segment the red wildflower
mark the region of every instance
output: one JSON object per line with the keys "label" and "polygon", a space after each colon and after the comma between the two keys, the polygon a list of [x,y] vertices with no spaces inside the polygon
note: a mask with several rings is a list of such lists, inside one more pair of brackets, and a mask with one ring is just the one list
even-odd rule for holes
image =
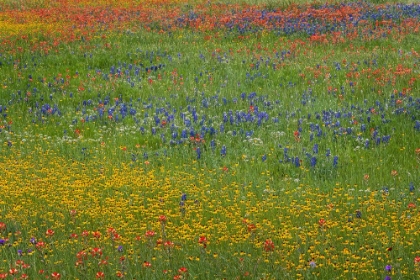
{"label": "red wildflower", "polygon": [[159,220],[162,224],[166,223],[167,219],[165,215],[160,215],[158,219],[159,219]]}
{"label": "red wildflower", "polygon": [[101,260],[98,264],[99,265],[107,265],[108,264],[108,260],[106,259]]}
{"label": "red wildflower", "polygon": [[114,235],[112,237],[113,240],[119,240],[121,237],[122,236],[117,233],[114,233]]}
{"label": "red wildflower", "polygon": [[101,248],[96,247],[92,249],[91,252],[92,256],[100,256],[102,255],[102,251]]}
{"label": "red wildflower", "polygon": [[145,236],[149,238],[155,237],[153,236],[157,233],[153,232],[155,231],[150,230],[146,231]]}
{"label": "red wildflower", "polygon": [[61,275],[57,272],[53,272],[51,275],[52,278],[55,279],[60,279],[61,277]]}
{"label": "red wildflower", "polygon": [[7,227],[5,223],[4,222],[0,222],[0,231],[6,231]]}
{"label": "red wildflower", "polygon": [[188,269],[186,267],[182,267],[178,269],[178,271],[180,274],[184,274],[188,272]]}
{"label": "red wildflower", "polygon": [[86,252],[82,250],[83,251],[79,251],[76,255],[77,259],[82,260],[86,259],[87,258],[87,254]]}
{"label": "red wildflower", "polygon": [[143,267],[150,267],[153,265],[149,262],[145,261],[144,260]]}
{"label": "red wildflower", "polygon": [[25,263],[22,263],[21,267],[23,268],[21,269],[26,269],[30,268],[30,265]]}
{"label": "red wildflower", "polygon": [[266,239],[268,240],[265,240],[264,245],[264,249],[267,253],[268,252],[274,251],[275,246],[273,241],[271,239]]}
{"label": "red wildflower", "polygon": [[294,137],[296,142],[300,142],[300,132],[298,131],[294,131]]}
{"label": "red wildflower", "polygon": [[326,223],[326,220],[324,219],[320,219],[319,222],[318,221],[320,227],[324,227]]}
{"label": "red wildflower", "polygon": [[414,261],[416,265],[420,265],[420,256],[416,256],[414,259]]}
{"label": "red wildflower", "polygon": [[203,245],[204,248],[206,248],[207,244],[207,238],[204,236],[200,236],[198,242],[198,243]]}
{"label": "red wildflower", "polygon": [[43,249],[45,247],[45,243],[42,241],[40,241],[36,243],[36,248],[39,249]]}
{"label": "red wildflower", "polygon": [[48,229],[46,232],[46,234],[48,237],[52,237],[54,235],[54,231],[52,229]]}
{"label": "red wildflower", "polygon": [[102,272],[97,272],[95,276],[97,279],[101,279],[105,277],[105,274]]}
{"label": "red wildflower", "polygon": [[247,228],[248,232],[254,232],[256,230],[256,226],[255,225],[250,223],[250,224],[247,225]]}
{"label": "red wildflower", "polygon": [[174,243],[173,242],[168,240],[168,241],[165,242],[164,245],[166,248],[170,248],[174,247]]}
{"label": "red wildflower", "polygon": [[110,227],[107,229],[107,233],[111,236],[116,233],[116,230],[114,228]]}

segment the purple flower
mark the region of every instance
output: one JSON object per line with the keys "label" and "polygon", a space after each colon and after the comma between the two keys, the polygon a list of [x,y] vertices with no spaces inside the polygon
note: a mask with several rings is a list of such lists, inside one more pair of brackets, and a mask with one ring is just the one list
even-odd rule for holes
{"label": "purple flower", "polygon": [[226,151],[227,153],[226,148],[226,147],[227,146],[223,145],[221,151],[221,156],[226,156]]}
{"label": "purple flower", "polygon": [[336,167],[337,167],[338,163],[338,156],[335,156],[333,160],[333,166]]}
{"label": "purple flower", "polygon": [[119,245],[117,249],[118,252],[123,252],[123,246],[121,245]]}
{"label": "purple flower", "polygon": [[294,159],[294,163],[296,167],[300,167],[300,161],[299,157],[295,157]]}
{"label": "purple flower", "polygon": [[5,245],[6,241],[4,239],[0,239],[0,244],[1,246]]}
{"label": "purple flower", "polygon": [[21,256],[22,256],[23,252],[23,251],[19,249],[20,250],[17,250],[18,255]]}
{"label": "purple flower", "polygon": [[181,201],[186,201],[187,200],[187,196],[184,192],[181,197]]}
{"label": "purple flower", "polygon": [[32,237],[30,240],[30,241],[32,244],[36,244],[37,243],[36,238]]}
{"label": "purple flower", "polygon": [[387,276],[383,279],[386,280],[391,280],[391,277],[389,276]]}
{"label": "purple flower", "polygon": [[314,167],[315,166],[317,161],[316,157],[312,157],[310,161],[311,166]]}
{"label": "purple flower", "polygon": [[415,189],[413,182],[410,182],[409,189],[410,192],[413,192]]}
{"label": "purple flower", "polygon": [[392,270],[392,266],[390,265],[386,265],[385,270],[389,272]]}
{"label": "purple flower", "polygon": [[366,140],[365,143],[365,147],[366,149],[369,148],[369,140]]}
{"label": "purple flower", "polygon": [[309,265],[311,268],[315,268],[316,266],[316,265],[315,261],[311,261],[310,263],[309,261]]}
{"label": "purple flower", "polygon": [[211,139],[210,145],[213,151],[215,149],[216,145],[214,138],[212,141]]}

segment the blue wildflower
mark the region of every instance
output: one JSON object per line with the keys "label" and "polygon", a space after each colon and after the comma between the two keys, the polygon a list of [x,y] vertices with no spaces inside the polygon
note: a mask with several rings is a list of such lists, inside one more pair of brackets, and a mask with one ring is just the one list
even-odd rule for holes
{"label": "blue wildflower", "polygon": [[211,139],[210,145],[213,151],[215,148],[216,144],[214,138],[212,141]]}
{"label": "blue wildflower", "polygon": [[221,156],[226,156],[226,151],[227,153],[226,148],[226,147],[227,146],[223,145],[221,151]]}
{"label": "blue wildflower", "polygon": [[187,196],[184,192],[181,196],[181,201],[186,201],[187,200]]}
{"label": "blue wildflower", "polygon": [[369,148],[369,140],[366,140],[365,143],[365,145],[364,145],[366,149]]}
{"label": "blue wildflower", "polygon": [[311,166],[314,167],[316,165],[317,161],[316,157],[312,157],[310,161]]}
{"label": "blue wildflower", "polygon": [[413,182],[410,182],[409,189],[410,192],[414,192],[415,189],[414,186]]}
{"label": "blue wildflower", "polygon": [[196,149],[197,160],[198,159],[202,158],[201,157],[201,150],[198,146]]}
{"label": "blue wildflower", "polygon": [[338,164],[338,156],[334,156],[333,162],[333,166],[336,167]]}
{"label": "blue wildflower", "polygon": [[318,149],[318,144],[315,144],[313,147],[313,152],[316,154],[318,154],[319,148]]}
{"label": "blue wildflower", "polygon": [[295,167],[300,167],[300,159],[297,157],[295,157],[294,160]]}

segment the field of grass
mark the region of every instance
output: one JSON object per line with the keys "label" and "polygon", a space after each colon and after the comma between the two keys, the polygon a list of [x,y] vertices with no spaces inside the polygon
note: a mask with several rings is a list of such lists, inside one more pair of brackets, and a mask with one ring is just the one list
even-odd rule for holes
{"label": "field of grass", "polygon": [[7,0],[0,3],[0,169],[0,279],[405,279],[420,278],[420,5],[407,1],[400,3],[377,1],[323,3],[259,1],[224,2],[170,0],[30,1]]}

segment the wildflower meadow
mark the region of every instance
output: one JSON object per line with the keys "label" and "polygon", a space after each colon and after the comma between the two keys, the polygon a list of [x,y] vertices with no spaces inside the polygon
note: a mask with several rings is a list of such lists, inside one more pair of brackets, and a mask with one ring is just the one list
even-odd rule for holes
{"label": "wildflower meadow", "polygon": [[420,279],[420,5],[414,1],[286,1],[254,0],[222,1],[192,0],[1,0],[0,10],[0,279]]}

